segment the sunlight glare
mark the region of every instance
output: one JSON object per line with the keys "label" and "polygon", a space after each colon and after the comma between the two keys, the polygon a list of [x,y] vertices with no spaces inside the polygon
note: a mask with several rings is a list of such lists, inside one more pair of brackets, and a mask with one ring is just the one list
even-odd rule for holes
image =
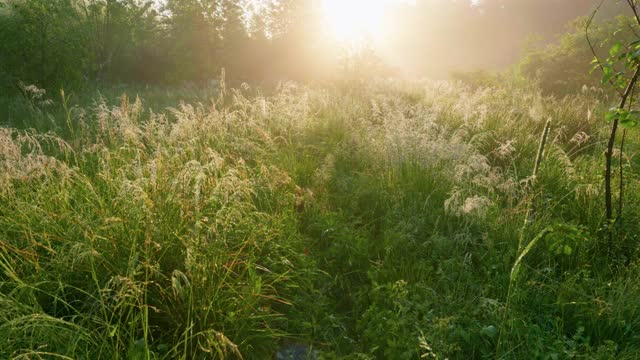
{"label": "sunlight glare", "polygon": [[330,31],[335,38],[339,41],[352,43],[367,40],[381,38],[384,34],[384,20],[385,8],[394,0],[324,0],[324,9],[326,21]]}

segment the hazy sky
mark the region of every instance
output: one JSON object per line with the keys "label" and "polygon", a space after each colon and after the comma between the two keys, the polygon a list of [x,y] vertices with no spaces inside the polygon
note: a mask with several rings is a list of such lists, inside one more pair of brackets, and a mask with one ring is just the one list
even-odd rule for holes
{"label": "hazy sky", "polygon": [[[566,31],[568,22],[578,17],[590,14],[595,7],[596,0],[481,0],[471,7],[468,1],[444,0],[417,0],[415,7],[399,6],[392,11],[398,12],[389,18],[387,39],[376,44],[379,54],[387,61],[402,69],[409,75],[428,75],[434,77],[446,77],[450,71],[481,69],[500,69],[517,61],[528,39],[536,34],[550,41]],[[615,0],[607,0],[605,12],[609,15],[619,13]]]}

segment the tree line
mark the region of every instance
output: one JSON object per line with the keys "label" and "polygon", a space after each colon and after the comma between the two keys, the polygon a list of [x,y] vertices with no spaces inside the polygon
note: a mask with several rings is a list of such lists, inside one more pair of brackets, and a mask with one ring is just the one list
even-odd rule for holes
{"label": "tree line", "polygon": [[[287,79],[300,81],[344,77],[345,71],[386,75],[402,68],[412,76],[444,77],[452,70],[483,68],[497,69],[514,62],[528,33],[537,32],[550,36],[564,31],[566,22],[580,15],[586,15],[594,5],[594,0],[559,1],[555,0],[482,0],[473,5],[471,1],[455,1],[417,0],[413,6],[400,1],[388,9],[387,36],[385,43],[348,56],[328,35],[321,14],[321,0],[0,0],[0,90],[9,91],[20,81],[46,88],[75,87],[99,82],[157,84],[206,83],[218,77],[223,67],[232,82],[271,82]],[[614,15],[617,10],[613,4],[608,11]]]}
{"label": "tree line", "polygon": [[205,82],[216,77],[222,67],[230,77],[239,81],[247,79],[260,80],[283,77],[301,79],[321,60],[312,55],[319,39],[314,12],[314,2],[309,0],[279,0],[250,3],[234,0],[169,0],[163,3],[148,0],[0,0],[0,80],[6,85],[21,81],[47,87],[75,86],[87,82],[166,83]]}

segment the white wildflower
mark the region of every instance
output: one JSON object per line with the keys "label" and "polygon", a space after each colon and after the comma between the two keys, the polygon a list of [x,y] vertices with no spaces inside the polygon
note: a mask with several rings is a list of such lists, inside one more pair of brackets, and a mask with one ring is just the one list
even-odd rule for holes
{"label": "white wildflower", "polygon": [[507,141],[503,143],[499,142],[499,145],[495,152],[498,157],[502,159],[509,158],[516,150],[514,146],[514,141],[512,140],[507,140]]}
{"label": "white wildflower", "polygon": [[475,196],[466,198],[464,203],[460,210],[461,214],[466,214],[476,216],[480,218],[484,218],[489,208],[492,204],[492,201],[486,197],[482,196]]}
{"label": "white wildflower", "polygon": [[484,196],[478,196],[464,197],[463,193],[459,190],[454,190],[450,197],[444,202],[445,212],[458,216],[465,216],[479,218],[484,218],[486,215],[490,207],[493,203],[490,199]]}

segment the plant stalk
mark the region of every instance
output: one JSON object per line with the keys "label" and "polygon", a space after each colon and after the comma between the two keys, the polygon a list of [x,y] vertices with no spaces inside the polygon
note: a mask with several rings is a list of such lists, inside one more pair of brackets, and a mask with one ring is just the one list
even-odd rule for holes
{"label": "plant stalk", "polygon": [[[611,131],[607,145],[607,149],[605,155],[606,162],[605,171],[605,199],[606,219],[610,227],[613,220],[612,182],[612,163],[613,151],[620,119],[617,116],[613,121]],[[617,108],[621,110],[624,108],[634,88],[640,74],[640,64],[636,66],[634,74],[628,84],[622,96],[619,104]],[[611,250],[613,235],[610,228],[609,230],[610,236],[610,242],[609,246]]]}

